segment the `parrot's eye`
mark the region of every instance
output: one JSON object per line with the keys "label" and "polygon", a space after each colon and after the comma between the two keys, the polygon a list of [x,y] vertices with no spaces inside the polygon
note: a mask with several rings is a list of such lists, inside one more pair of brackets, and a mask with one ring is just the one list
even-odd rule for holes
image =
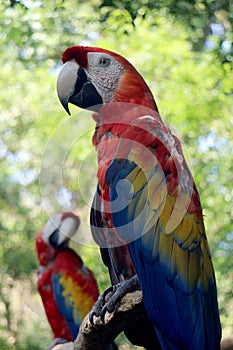
{"label": "parrot's eye", "polygon": [[99,66],[103,68],[105,68],[109,66],[111,61],[109,58],[103,57],[101,58],[100,58],[99,62]]}

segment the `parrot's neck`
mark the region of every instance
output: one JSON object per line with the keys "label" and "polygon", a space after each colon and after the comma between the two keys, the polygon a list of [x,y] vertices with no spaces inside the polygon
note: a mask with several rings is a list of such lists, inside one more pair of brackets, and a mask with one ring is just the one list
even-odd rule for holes
{"label": "parrot's neck", "polygon": [[156,107],[156,109],[149,108],[146,106],[133,103],[119,102],[112,102],[102,106],[98,112],[92,115],[96,123],[96,127],[95,132],[93,136],[93,145],[98,145],[103,136],[107,134],[112,134],[112,137],[120,137],[122,132],[124,132],[125,128],[135,121],[138,117],[149,116],[154,119],[161,123],[161,118]]}
{"label": "parrot's neck", "polygon": [[98,112],[93,114],[93,118],[96,122],[96,125],[99,126],[106,124],[119,123],[130,123],[139,117],[149,115],[157,119],[161,120],[161,118],[157,109],[157,108],[148,107],[148,106],[141,104],[129,102],[112,102],[102,105]]}
{"label": "parrot's neck", "polygon": [[116,92],[115,95],[113,102],[116,103],[124,103],[137,105],[143,107],[145,107],[154,111],[158,112],[158,109],[156,103],[152,94],[148,88],[145,92],[141,91],[136,91],[134,95],[132,97],[131,92],[129,88],[130,93],[128,96],[125,90],[123,95],[121,92]]}

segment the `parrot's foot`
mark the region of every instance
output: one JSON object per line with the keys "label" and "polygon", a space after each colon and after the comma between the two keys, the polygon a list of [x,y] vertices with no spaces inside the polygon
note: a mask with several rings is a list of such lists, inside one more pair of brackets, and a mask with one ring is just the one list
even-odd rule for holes
{"label": "parrot's foot", "polygon": [[123,281],[116,285],[114,285],[106,289],[103,294],[100,295],[97,301],[89,314],[89,320],[93,327],[95,327],[94,321],[94,317],[100,317],[100,319],[104,324],[105,322],[105,316],[106,312],[112,313],[116,308],[117,305],[122,298],[128,293],[136,291],[141,289],[141,285],[137,275],[134,275],[131,279],[124,281]]}

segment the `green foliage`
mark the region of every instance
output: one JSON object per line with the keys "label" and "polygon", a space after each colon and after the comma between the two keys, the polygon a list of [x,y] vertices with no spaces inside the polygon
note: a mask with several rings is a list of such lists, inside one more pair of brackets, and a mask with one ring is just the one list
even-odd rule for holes
{"label": "green foliage", "polygon": [[[75,208],[83,220],[79,235],[90,235],[89,214],[91,200],[95,185],[96,156],[90,143],[94,125],[90,116],[76,117],[77,109],[72,109],[72,118],[66,117],[57,99],[55,89],[61,54],[67,46],[82,43],[97,45],[119,52],[130,60],[142,74],[152,89],[163,117],[182,136],[186,153],[200,193],[205,215],[205,221],[219,288],[219,299],[224,335],[232,333],[232,277],[233,257],[232,204],[233,194],[232,189],[233,175],[232,151],[233,147],[232,132],[232,72],[230,68],[231,52],[222,50],[222,41],[231,40],[231,20],[229,2],[211,1],[200,2],[170,1],[117,2],[111,0],[100,2],[94,0],[77,2],[73,0],[59,1],[5,1],[0,4],[0,20],[3,25],[0,40],[1,79],[0,84],[0,156],[1,160],[0,183],[0,306],[0,348],[17,350],[24,349],[44,350],[51,340],[51,334],[36,288],[36,272],[37,264],[34,248],[35,235],[43,226],[49,215],[56,210]],[[98,249],[91,243],[81,247],[73,243],[73,247],[79,251],[84,261],[96,274],[101,292],[110,284],[107,269],[103,266]],[[60,183],[56,175],[56,164],[64,147],[77,131],[78,139],[70,148],[63,165],[62,184],[71,196],[69,205],[57,201]],[[41,183],[41,162],[45,159],[49,161],[47,167],[48,183]],[[224,32],[219,37],[210,32],[211,23],[223,24]],[[48,214],[44,209],[45,192],[47,192]],[[46,145],[51,138],[55,147],[49,149]],[[118,343],[127,343],[121,337]]]}
{"label": "green foliage", "polygon": [[[114,25],[117,30],[122,30],[122,22],[123,18],[127,23],[137,27],[137,20],[142,19],[146,20],[150,19],[152,26],[158,26],[160,16],[165,18],[172,17],[173,21],[177,21],[185,26],[189,41],[195,51],[200,51],[207,47],[212,48],[217,58],[222,62],[232,62],[233,47],[226,46],[227,42],[232,42],[232,28],[233,24],[232,15],[233,10],[231,1],[224,1],[220,0],[214,1],[208,1],[194,0],[190,1],[180,0],[168,0],[164,1],[142,0],[136,1],[124,0],[123,2],[119,0],[101,0],[100,11],[102,21],[104,26],[113,15],[120,17],[121,12],[121,19],[115,22]],[[123,26],[125,33],[128,33],[126,26]]]}

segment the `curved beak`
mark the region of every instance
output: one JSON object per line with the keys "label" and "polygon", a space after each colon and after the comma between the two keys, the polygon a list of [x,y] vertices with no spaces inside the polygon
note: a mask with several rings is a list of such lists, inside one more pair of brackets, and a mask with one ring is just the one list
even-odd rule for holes
{"label": "curved beak", "polygon": [[59,246],[63,244],[65,242],[67,242],[73,237],[77,230],[80,224],[80,221],[78,217],[73,215],[71,216],[67,216],[62,220],[60,225],[59,228],[57,244]]}
{"label": "curved beak", "polygon": [[68,106],[69,100],[72,95],[73,95],[75,88],[79,66],[75,61],[69,61],[64,64],[64,65],[61,70],[58,77],[57,84],[57,91],[58,97],[61,103],[68,114],[70,115],[70,112]]}
{"label": "curved beak", "polygon": [[65,245],[68,245],[69,240],[73,237],[77,230],[80,224],[80,220],[78,216],[70,212],[65,212],[63,213],[55,214],[55,215],[51,217],[45,226],[43,234],[44,234],[44,239],[48,238],[47,239],[50,245],[54,248],[58,248]]}
{"label": "curved beak", "polygon": [[57,93],[60,101],[67,113],[70,115],[68,104],[71,103],[81,108],[89,108],[96,111],[96,106],[100,105],[104,102],[92,82],[88,79],[86,71],[73,60],[72,60],[65,63],[60,72],[58,77],[57,84]]}

